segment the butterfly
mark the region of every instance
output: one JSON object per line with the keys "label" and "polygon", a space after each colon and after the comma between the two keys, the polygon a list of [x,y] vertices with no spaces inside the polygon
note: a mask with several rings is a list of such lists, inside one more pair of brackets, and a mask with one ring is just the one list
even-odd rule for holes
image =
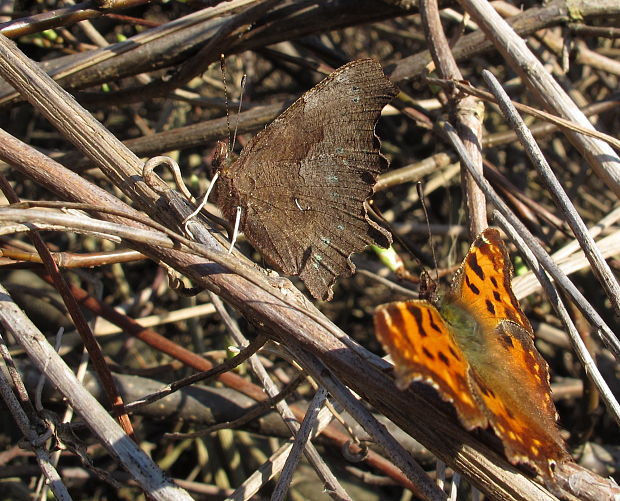
{"label": "butterfly", "polygon": [[497,230],[488,228],[476,238],[454,278],[449,292],[438,307],[426,300],[401,301],[379,306],[374,316],[375,333],[393,360],[398,385],[402,390],[413,381],[429,382],[443,399],[452,403],[463,426],[468,429],[491,427],[502,442],[506,456],[512,464],[524,463],[534,468],[545,480],[552,481],[555,465],[570,458],[556,422],[557,414],[551,397],[548,366],[535,347],[533,329],[519,305],[511,288],[512,267],[507,250]]}
{"label": "butterfly", "polygon": [[397,93],[397,89],[384,74],[379,63],[371,59],[359,59],[341,67],[307,92],[248,143],[234,163],[220,166],[214,190],[214,201],[231,225],[239,217],[241,231],[271,266],[287,275],[300,277],[313,297],[325,300],[332,299],[332,287],[339,276],[349,276],[356,270],[349,256],[371,244],[387,248],[391,243],[391,234],[369,218],[365,203],[372,194],[377,175],[387,169],[387,161],[379,152],[379,142],[374,130],[382,109]]}

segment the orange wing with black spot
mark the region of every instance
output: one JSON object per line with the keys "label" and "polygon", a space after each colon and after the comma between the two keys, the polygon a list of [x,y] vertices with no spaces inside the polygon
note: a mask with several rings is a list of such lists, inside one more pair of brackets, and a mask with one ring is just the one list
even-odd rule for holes
{"label": "orange wing with black spot", "polygon": [[570,459],[556,423],[556,411],[551,397],[548,366],[535,348],[532,327],[521,309],[511,288],[512,266],[506,249],[497,230],[487,229],[475,240],[457,273],[450,292],[439,311],[427,301],[412,301],[392,303],[378,308],[375,317],[375,333],[394,361],[399,385],[404,387],[412,380],[430,381],[443,398],[452,402],[462,423],[468,428],[490,424],[502,443],[510,463],[527,463],[549,481],[553,483],[553,464]]}
{"label": "orange wing with black spot", "polygon": [[[481,233],[472,245],[454,281],[448,301],[469,311],[478,325],[475,342],[461,347],[468,360],[474,388],[482,404],[481,408],[495,432],[502,441],[508,459],[514,464],[521,462],[529,464],[545,477],[551,480],[553,463],[567,458],[568,454],[556,423],[557,415],[551,396],[548,365],[535,348],[533,330],[511,289],[512,267],[507,250],[496,229],[487,229]],[[466,337],[457,332],[457,343]]]}
{"label": "orange wing with black spot", "polygon": [[482,371],[477,371],[474,364],[471,373],[475,390],[483,404],[482,409],[495,433],[502,440],[507,458],[512,464],[527,463],[548,479],[552,479],[554,463],[570,458],[556,422],[557,414],[552,398],[547,364],[538,352],[530,335],[520,326],[511,322],[503,322],[494,332],[498,340],[497,347],[489,357],[491,363],[502,370],[503,374],[490,378]]}
{"label": "orange wing with black spot", "polygon": [[426,301],[412,300],[386,304],[377,308],[374,319],[376,335],[386,350],[391,356],[394,363],[399,387],[404,388],[413,381],[426,381],[436,388],[443,399],[452,402],[455,407],[463,425],[470,429],[476,427],[486,427],[487,419],[478,406],[472,393],[469,372],[469,365],[459,347],[455,344],[448,327],[437,309]]}
{"label": "orange wing with black spot", "polygon": [[476,319],[484,329],[494,329],[501,321],[508,320],[514,322],[522,327],[533,336],[533,332],[530,322],[522,311],[511,287],[513,268],[508,253],[497,229],[488,228],[477,237],[454,278],[450,294],[446,301],[461,304],[475,315]]}

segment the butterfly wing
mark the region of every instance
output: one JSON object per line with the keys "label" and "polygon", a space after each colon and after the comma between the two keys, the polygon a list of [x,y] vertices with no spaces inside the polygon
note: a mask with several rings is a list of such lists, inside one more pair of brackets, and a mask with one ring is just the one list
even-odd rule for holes
{"label": "butterfly wing", "polygon": [[352,275],[354,267],[348,257],[373,243],[385,247],[391,243],[390,233],[368,219],[365,202],[372,194],[376,176],[387,168],[387,161],[380,155],[378,139],[373,132],[382,108],[397,94],[395,86],[386,78],[379,64],[369,58],[348,63],[306,93],[247,145],[236,162],[222,173],[225,179],[216,195],[218,205],[229,220],[234,220],[237,205],[242,207],[241,227],[249,240],[271,265],[288,275],[299,275],[313,296],[329,300],[332,295],[331,287],[339,275]]}
{"label": "butterfly wing", "polygon": [[377,308],[374,319],[375,333],[387,352],[391,355],[395,368],[398,386],[403,388],[413,381],[423,381],[431,383],[443,399],[452,402],[463,425],[469,429],[476,427],[486,427],[487,419],[479,408],[472,391],[469,373],[469,365],[459,347],[455,344],[448,327],[437,309],[426,301],[412,300],[386,304]]}
{"label": "butterfly wing", "polygon": [[449,301],[463,304],[467,309],[475,313],[476,319],[481,326],[488,330],[496,328],[499,323],[506,320],[516,323],[533,336],[533,331],[529,321],[521,309],[511,287],[511,282],[513,270],[508,253],[497,229],[487,228],[476,239],[472,245],[461,267],[454,278]]}
{"label": "butterfly wing", "polygon": [[551,396],[548,367],[534,345],[532,327],[519,305],[511,287],[512,268],[507,251],[497,230],[487,228],[473,243],[454,282],[449,299],[451,307],[466,311],[475,321],[475,329],[454,330],[456,342],[461,348],[470,364],[474,390],[483,404],[482,408],[496,434],[502,441],[508,459],[515,464],[519,462],[527,463],[548,479],[552,479],[551,464],[568,456],[556,422],[557,415]]}
{"label": "butterfly wing", "polygon": [[492,350],[495,362],[472,371],[476,390],[484,405],[484,409],[489,421],[497,436],[502,440],[507,458],[514,464],[521,462],[531,466],[548,479],[552,479],[553,464],[569,457],[556,422],[557,414],[551,396],[548,368],[546,363],[536,349],[530,334],[518,325],[511,322],[504,322],[498,327],[496,348]]}

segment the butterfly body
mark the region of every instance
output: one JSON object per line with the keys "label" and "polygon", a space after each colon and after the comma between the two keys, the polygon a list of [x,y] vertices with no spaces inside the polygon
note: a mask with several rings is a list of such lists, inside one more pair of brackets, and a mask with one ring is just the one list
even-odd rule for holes
{"label": "butterfly body", "polygon": [[462,423],[468,429],[490,425],[502,442],[508,459],[515,464],[520,462],[529,464],[548,480],[552,478],[553,463],[569,458],[556,423],[556,412],[551,396],[547,364],[535,348],[531,325],[520,308],[510,286],[512,269],[507,252],[496,230],[486,229],[475,241],[456,275],[450,291],[438,307],[425,300],[396,302],[379,307],[375,316],[375,332],[394,362],[399,387],[404,388],[412,381],[430,382],[443,398],[453,404]]}
{"label": "butterfly body", "polygon": [[381,110],[397,93],[396,87],[386,78],[379,64],[369,58],[346,64],[305,94],[249,142],[235,162],[219,170],[220,179],[215,186],[215,202],[229,221],[233,222],[237,214],[237,206],[241,208],[240,229],[271,266],[287,275],[299,276],[315,298],[329,300],[332,296],[332,287],[337,277],[351,275],[355,268],[348,257],[354,252],[359,252],[372,243],[386,248],[392,241],[388,231],[369,219],[365,203],[372,194],[376,176],[387,168],[387,161],[379,153],[379,142],[373,131]]}

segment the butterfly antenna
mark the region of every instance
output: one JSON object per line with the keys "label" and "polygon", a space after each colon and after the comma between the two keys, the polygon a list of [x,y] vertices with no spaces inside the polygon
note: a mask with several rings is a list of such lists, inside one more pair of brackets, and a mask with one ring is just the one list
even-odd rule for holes
{"label": "butterfly antenna", "polygon": [[[385,218],[377,206],[374,204],[372,199],[365,202],[364,206],[369,214],[375,221],[380,222],[385,227],[389,229],[395,241],[397,241],[410,256],[417,261],[420,266],[425,269],[432,265],[431,260],[415,245],[410,242],[405,241],[393,227],[391,223]],[[419,283],[419,279],[413,277],[409,271],[407,271],[404,266],[399,270],[401,271],[393,270],[399,277],[401,279],[409,281],[415,284]]]}
{"label": "butterfly antenna", "polygon": [[230,117],[229,108],[229,103],[227,85],[225,66],[225,56],[222,52],[220,55],[220,67],[222,75],[223,86],[224,88],[225,106],[227,123],[228,139],[228,150],[232,152],[231,129]]}
{"label": "butterfly antenna", "polygon": [[418,181],[416,184],[416,190],[418,194],[424,214],[427,227],[427,234],[430,247],[437,281],[439,280],[438,270],[438,266],[435,251],[435,247],[432,242],[432,234],[430,224],[425,197],[424,191],[422,183]]}
{"label": "butterfly antenna", "polygon": [[244,74],[241,81],[241,88],[239,100],[239,104],[236,117],[234,130],[231,147],[231,151],[234,148],[240,119],[240,115],[242,107],[242,102],[244,94],[247,78],[247,74]]}

